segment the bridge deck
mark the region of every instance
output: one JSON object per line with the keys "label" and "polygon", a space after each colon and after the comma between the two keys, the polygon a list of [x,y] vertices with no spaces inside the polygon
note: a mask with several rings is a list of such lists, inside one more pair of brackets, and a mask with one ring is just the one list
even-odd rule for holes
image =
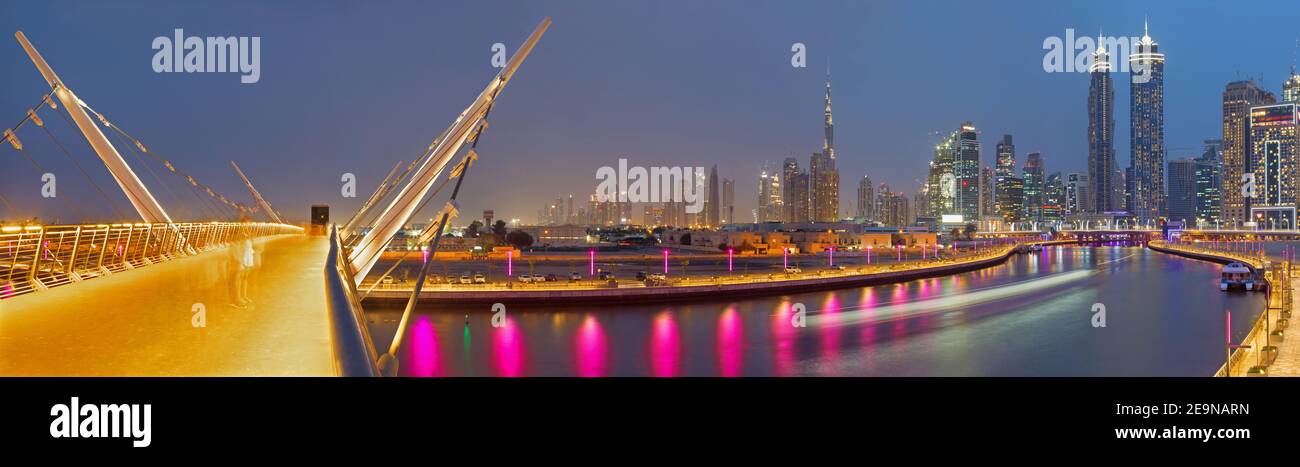
{"label": "bridge deck", "polygon": [[[222,375],[333,375],[328,321],[322,273],[329,245],[325,238],[290,235],[258,239],[254,244],[260,260],[247,274],[249,307],[235,306],[236,261],[228,247],[108,276],[0,301],[0,375],[189,376]],[[205,307],[206,327],[193,327],[195,303]]]}

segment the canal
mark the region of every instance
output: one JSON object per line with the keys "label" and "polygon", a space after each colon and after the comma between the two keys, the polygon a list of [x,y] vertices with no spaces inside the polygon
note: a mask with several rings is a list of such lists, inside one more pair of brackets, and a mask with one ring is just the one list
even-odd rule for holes
{"label": "canal", "polygon": [[[506,303],[505,326],[492,327],[493,311],[486,305],[452,307],[423,303],[409,326],[401,355],[401,374],[412,376],[1102,376],[1209,376],[1224,360],[1225,310],[1232,310],[1234,340],[1242,339],[1264,305],[1264,294],[1226,293],[1217,290],[1218,264],[1183,259],[1131,246],[1050,247],[1040,253],[1012,257],[1007,263],[983,270],[892,285],[726,301],[642,305],[631,303],[609,306],[528,306]],[[371,304],[367,308],[369,325],[379,348],[387,348],[401,312],[400,306]],[[794,326],[797,303],[807,310],[803,328]],[[1104,309],[1105,327],[1095,327],[1100,310]]]}

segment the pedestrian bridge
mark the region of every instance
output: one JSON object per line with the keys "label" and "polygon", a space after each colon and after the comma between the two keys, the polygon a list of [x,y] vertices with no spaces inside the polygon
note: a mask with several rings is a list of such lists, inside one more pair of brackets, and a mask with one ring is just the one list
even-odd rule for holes
{"label": "pedestrian bridge", "polygon": [[[252,239],[254,263],[241,274],[237,243],[216,241],[223,235],[235,235],[241,227],[234,223],[213,223],[192,232],[193,253],[181,247],[164,248],[171,240],[126,242],[125,238],[157,233],[158,226],[63,226],[10,232],[0,240],[0,277],[5,277],[11,291],[0,303],[0,376],[242,376],[335,375],[323,274],[329,245],[324,237],[305,236],[298,227],[259,223],[260,236]],[[35,243],[26,238],[44,234],[44,240]],[[80,230],[81,236],[54,234]],[[245,300],[240,300],[240,286],[245,287]],[[198,243],[205,233],[210,243]],[[112,239],[122,237],[122,246]]]}

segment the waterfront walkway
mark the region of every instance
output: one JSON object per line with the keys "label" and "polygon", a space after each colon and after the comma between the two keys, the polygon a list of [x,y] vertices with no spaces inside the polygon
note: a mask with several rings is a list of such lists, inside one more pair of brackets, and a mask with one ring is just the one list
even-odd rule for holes
{"label": "waterfront walkway", "polygon": [[[1300,376],[1300,331],[1289,328],[1283,332],[1287,335],[1281,343],[1275,343],[1279,350],[1277,358],[1269,369],[1269,376],[1288,376],[1293,377]],[[1293,279],[1291,299],[1292,311],[1300,302],[1300,295],[1293,293],[1296,283]]]}
{"label": "waterfront walkway", "polygon": [[[255,240],[258,260],[242,279],[247,285],[248,306],[236,306],[232,284],[240,282],[229,246],[80,283],[23,295],[0,302],[0,375],[115,376],[231,376],[330,375],[334,374],[322,273],[329,242],[323,237],[283,235]],[[204,327],[195,327],[200,308],[205,316]]]}

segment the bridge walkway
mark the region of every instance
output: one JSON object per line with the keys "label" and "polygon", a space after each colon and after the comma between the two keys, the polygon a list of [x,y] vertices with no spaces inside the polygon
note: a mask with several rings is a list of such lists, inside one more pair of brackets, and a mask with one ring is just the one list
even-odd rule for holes
{"label": "bridge walkway", "polygon": [[[246,274],[248,306],[237,306],[234,284],[239,282],[235,249],[226,247],[109,276],[0,301],[0,375],[53,376],[224,376],[330,375],[334,374],[323,275],[328,239],[295,234],[255,239],[256,261]],[[204,327],[196,327],[196,309],[203,309]]]}

